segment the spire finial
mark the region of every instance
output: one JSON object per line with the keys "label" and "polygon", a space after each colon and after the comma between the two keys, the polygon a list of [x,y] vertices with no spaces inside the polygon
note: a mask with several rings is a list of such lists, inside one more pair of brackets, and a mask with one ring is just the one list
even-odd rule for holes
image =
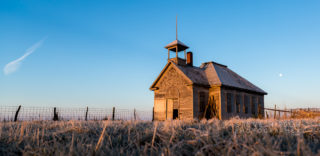
{"label": "spire finial", "polygon": [[177,14],[176,16],[176,40],[178,40],[178,34],[177,21]]}

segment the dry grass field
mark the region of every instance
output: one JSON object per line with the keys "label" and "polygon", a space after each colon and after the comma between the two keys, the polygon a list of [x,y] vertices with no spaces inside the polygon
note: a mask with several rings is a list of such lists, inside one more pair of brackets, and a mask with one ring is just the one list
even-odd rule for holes
{"label": "dry grass field", "polygon": [[253,119],[243,120],[234,118],[234,119],[226,121],[213,120],[197,122],[193,121],[188,122],[184,121],[151,122],[135,121],[56,121],[48,121],[2,122],[0,124],[0,155],[109,155],[320,155],[320,119],[269,120],[257,120]]}

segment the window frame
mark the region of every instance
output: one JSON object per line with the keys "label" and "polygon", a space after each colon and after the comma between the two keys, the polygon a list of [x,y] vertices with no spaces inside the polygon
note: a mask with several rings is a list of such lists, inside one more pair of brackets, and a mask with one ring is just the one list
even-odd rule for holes
{"label": "window frame", "polygon": [[241,98],[240,94],[236,94],[235,97],[235,102],[236,110],[235,108],[236,112],[236,113],[240,113],[241,111]]}
{"label": "window frame", "polygon": [[254,96],[251,96],[251,114],[254,115],[256,114],[256,99],[258,99]]}
{"label": "window frame", "polygon": [[245,95],[243,96],[244,100],[244,113],[247,114],[249,113],[249,102],[250,98],[249,95]]}
{"label": "window frame", "polygon": [[232,93],[226,93],[226,112],[228,113],[232,113],[233,112],[232,107]]}

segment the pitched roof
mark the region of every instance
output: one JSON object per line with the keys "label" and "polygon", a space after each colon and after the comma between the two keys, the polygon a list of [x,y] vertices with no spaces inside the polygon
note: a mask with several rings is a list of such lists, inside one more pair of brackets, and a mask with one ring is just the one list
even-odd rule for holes
{"label": "pitched roof", "polygon": [[204,69],[208,79],[210,85],[220,85],[238,88],[256,92],[264,94],[268,94],[267,93],[258,87],[251,83],[247,80],[236,73],[227,67],[228,66],[223,65],[213,62],[209,62],[201,65],[200,69]]}
{"label": "pitched roof", "polygon": [[174,52],[176,51],[176,46],[178,49],[178,51],[182,51],[189,48],[189,47],[180,41],[178,40],[176,40],[170,43],[166,46],[164,47],[167,49],[169,49]]}
{"label": "pitched roof", "polygon": [[150,88],[150,90],[153,90],[157,88],[155,87],[157,83],[164,74],[166,70],[167,70],[170,65],[172,65],[177,71],[178,72],[191,84],[194,82],[186,75],[184,73],[173,61],[169,60],[168,62],[160,73],[159,75],[153,83]]}
{"label": "pitched roof", "polygon": [[172,64],[176,65],[194,84],[206,85],[209,86],[208,80],[206,75],[203,69],[199,68],[200,67],[195,67],[183,65],[177,65],[174,63]]}
{"label": "pitched roof", "polygon": [[210,87],[211,86],[225,86],[237,88],[255,92],[263,94],[267,94],[267,93],[244,78],[234,72],[224,65],[213,62],[210,62],[204,63],[199,67],[182,65],[178,65],[171,61],[169,61],[156,80],[153,84],[150,89],[152,89],[160,78],[164,73],[168,66],[171,64],[177,69],[183,73],[183,76],[187,77],[188,79],[192,81],[192,84],[202,85]]}

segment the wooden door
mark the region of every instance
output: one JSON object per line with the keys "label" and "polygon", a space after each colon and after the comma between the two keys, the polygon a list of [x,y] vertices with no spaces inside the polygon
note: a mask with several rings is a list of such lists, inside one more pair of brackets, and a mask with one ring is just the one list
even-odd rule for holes
{"label": "wooden door", "polygon": [[173,108],[174,100],[172,99],[167,99],[166,104],[166,119],[168,120],[172,120],[173,118]]}

